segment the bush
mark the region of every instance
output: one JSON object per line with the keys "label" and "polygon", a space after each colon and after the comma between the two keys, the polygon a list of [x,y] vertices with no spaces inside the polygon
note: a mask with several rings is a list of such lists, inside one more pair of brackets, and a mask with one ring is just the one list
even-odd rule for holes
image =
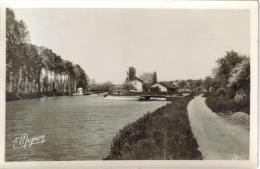
{"label": "bush", "polygon": [[235,112],[240,112],[238,111],[244,112],[249,114],[250,110],[250,102],[249,98],[239,102],[236,102],[235,99],[227,97],[219,97],[211,95],[207,95],[206,103],[211,110],[217,113]]}

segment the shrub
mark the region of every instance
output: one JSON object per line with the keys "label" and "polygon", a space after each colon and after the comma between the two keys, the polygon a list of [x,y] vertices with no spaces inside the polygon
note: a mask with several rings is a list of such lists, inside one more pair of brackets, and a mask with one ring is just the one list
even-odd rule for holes
{"label": "shrub", "polygon": [[207,95],[206,103],[211,110],[217,113],[219,113],[236,112],[241,111],[249,114],[250,104],[249,98],[243,100],[239,102],[236,102],[234,98],[226,97],[218,97],[211,95]]}

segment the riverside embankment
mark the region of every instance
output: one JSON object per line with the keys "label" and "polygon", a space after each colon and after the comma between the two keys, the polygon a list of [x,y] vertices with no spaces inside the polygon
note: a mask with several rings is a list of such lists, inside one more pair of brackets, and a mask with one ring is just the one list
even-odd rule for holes
{"label": "riverside embankment", "polygon": [[166,105],[154,111],[155,112],[145,114],[143,117],[121,129],[118,134],[114,137],[110,152],[108,156],[104,159],[111,160],[179,160],[198,160],[202,159],[202,154],[198,149],[198,145],[192,133],[188,117],[187,110],[187,106],[189,102],[193,97],[190,96],[186,97],[180,97],[172,98],[172,101]]}
{"label": "riverside embankment", "polygon": [[65,93],[50,92],[46,93],[31,93],[27,94],[21,93],[14,93],[6,92],[6,100],[7,102],[12,101],[18,100],[31,99],[35,99],[45,97],[61,96],[68,96],[71,94]]}

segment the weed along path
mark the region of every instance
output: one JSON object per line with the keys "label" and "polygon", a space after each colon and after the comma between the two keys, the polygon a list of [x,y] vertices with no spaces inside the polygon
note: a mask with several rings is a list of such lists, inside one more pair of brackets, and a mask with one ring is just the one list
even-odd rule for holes
{"label": "weed along path", "polygon": [[245,160],[249,159],[249,132],[239,126],[229,124],[226,120],[219,116],[208,108],[205,102],[205,98],[201,96],[197,96],[189,103],[187,108],[193,134],[197,140],[199,147],[199,149],[202,153],[203,159],[210,160],[230,160],[234,159],[239,160]]}

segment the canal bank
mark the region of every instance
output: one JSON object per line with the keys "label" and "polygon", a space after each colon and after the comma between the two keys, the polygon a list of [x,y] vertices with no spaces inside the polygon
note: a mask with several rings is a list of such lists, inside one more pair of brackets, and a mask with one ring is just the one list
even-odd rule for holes
{"label": "canal bank", "polygon": [[187,106],[189,101],[194,97],[188,96],[186,97],[180,97],[172,98],[171,102],[166,105],[161,107],[151,113],[148,113],[134,122],[126,126],[118,132],[116,136],[114,137],[109,155],[104,159],[109,160],[198,160],[202,159],[202,155],[198,148],[197,142],[192,133],[188,117],[187,110]]}
{"label": "canal bank", "polygon": [[7,102],[19,100],[30,99],[35,99],[44,97],[48,97],[63,96],[68,96],[71,94],[65,93],[58,93],[54,92],[42,93],[31,93],[27,94],[21,93],[14,93],[6,92],[6,100]]}

